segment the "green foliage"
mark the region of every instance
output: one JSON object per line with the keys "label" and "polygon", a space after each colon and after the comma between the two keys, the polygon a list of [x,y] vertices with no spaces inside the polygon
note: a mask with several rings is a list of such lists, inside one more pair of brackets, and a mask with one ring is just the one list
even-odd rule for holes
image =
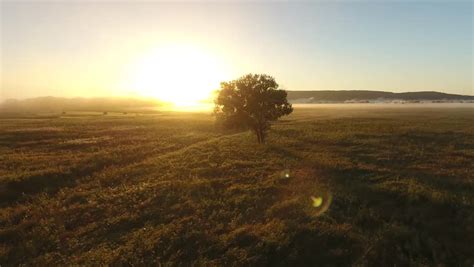
{"label": "green foliage", "polygon": [[263,74],[259,75],[255,74],[248,74],[236,80],[221,83],[221,88],[215,101],[215,112],[218,121],[222,122],[223,125],[229,128],[238,128],[251,129],[256,135],[259,143],[264,143],[267,132],[270,128],[270,122],[275,121],[282,116],[290,114],[293,110],[291,105],[287,100],[287,95],[286,91],[278,89],[278,85],[273,77]]}
{"label": "green foliage", "polygon": [[[271,144],[256,146],[250,133],[224,134],[214,127],[212,117],[204,114],[166,113],[157,115],[127,116],[111,113],[107,116],[39,117],[0,119],[0,260],[2,266],[33,265],[37,266],[74,265],[260,265],[423,266],[469,266],[474,260],[471,246],[474,234],[474,176],[474,109],[379,109],[345,106],[341,108],[298,109],[285,120],[276,121],[268,137]],[[315,210],[310,197],[321,193],[331,194],[332,202],[328,210],[321,214]],[[288,169],[291,177],[281,180],[281,172]]]}

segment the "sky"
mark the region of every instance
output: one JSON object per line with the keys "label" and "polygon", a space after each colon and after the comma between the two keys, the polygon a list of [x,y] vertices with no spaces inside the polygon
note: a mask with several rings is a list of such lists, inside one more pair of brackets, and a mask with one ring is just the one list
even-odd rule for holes
{"label": "sky", "polygon": [[147,95],[175,97],[218,88],[220,81],[237,78],[247,73],[264,73],[273,75],[282,88],[289,90],[379,90],[396,92],[429,91],[474,95],[473,8],[473,1],[331,1],[295,2],[198,2],[177,3],[119,1],[1,1],[1,82],[0,99],[43,96],[84,97],[109,96],[142,96]]}

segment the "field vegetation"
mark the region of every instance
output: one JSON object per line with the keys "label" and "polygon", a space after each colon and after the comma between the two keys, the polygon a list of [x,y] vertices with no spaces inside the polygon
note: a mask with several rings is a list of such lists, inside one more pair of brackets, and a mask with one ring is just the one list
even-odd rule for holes
{"label": "field vegetation", "polygon": [[261,265],[343,265],[400,266],[413,265],[472,266],[474,260],[474,108],[375,108],[350,106],[328,108],[323,105],[316,108],[296,108],[292,114],[274,124],[265,144],[257,144],[255,136],[249,132],[225,131],[215,126],[214,119],[210,114],[164,112],[144,114],[119,112],[73,113],[0,118],[0,265],[137,265]]}

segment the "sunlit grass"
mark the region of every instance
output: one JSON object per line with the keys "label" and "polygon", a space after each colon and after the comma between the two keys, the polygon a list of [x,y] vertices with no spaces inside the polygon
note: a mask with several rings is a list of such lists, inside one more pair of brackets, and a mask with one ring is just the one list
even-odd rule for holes
{"label": "sunlit grass", "polygon": [[472,175],[474,150],[473,109],[465,109],[422,112],[418,110],[380,110],[375,114],[357,110],[297,110],[290,117],[275,124],[266,145],[257,145],[254,135],[247,132],[225,132],[215,127],[213,117],[202,113],[163,113],[135,116],[111,113],[106,116],[35,118],[1,120],[0,137],[0,241],[0,265],[69,265],[134,264],[155,265],[159,263],[180,264],[226,265],[232,263],[243,265],[301,264],[386,265],[429,264],[463,265],[473,258],[470,248],[474,211],[474,179]]}

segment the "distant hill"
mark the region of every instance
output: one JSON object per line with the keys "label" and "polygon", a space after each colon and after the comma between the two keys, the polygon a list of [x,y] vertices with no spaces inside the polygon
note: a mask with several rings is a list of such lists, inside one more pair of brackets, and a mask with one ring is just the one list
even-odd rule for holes
{"label": "distant hill", "polygon": [[396,93],[380,91],[349,90],[347,91],[334,91],[327,90],[323,91],[288,91],[288,98],[291,102],[298,103],[337,102],[360,101],[392,101],[396,100],[409,101],[444,101],[442,100],[450,101],[470,101],[474,100],[474,96],[449,94],[431,91],[414,92]]}
{"label": "distant hill", "polygon": [[47,97],[39,97],[37,98],[33,98],[21,100],[12,99],[8,99],[2,103],[0,103],[0,112],[7,113],[15,113],[19,112],[23,113],[52,112],[75,111],[122,111],[126,109],[136,109],[148,107],[160,106],[164,104],[154,99],[126,98],[69,98]]}

